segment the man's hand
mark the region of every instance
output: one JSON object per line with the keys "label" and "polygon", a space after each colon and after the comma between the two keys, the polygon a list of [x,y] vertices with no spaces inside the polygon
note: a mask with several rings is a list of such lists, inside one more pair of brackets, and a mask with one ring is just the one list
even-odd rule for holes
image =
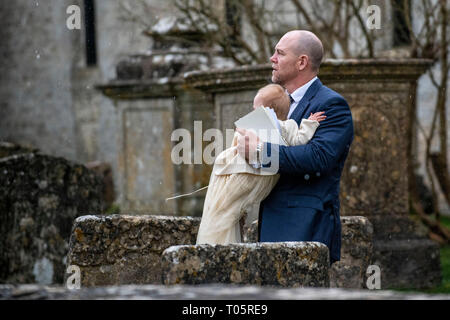
{"label": "man's hand", "polygon": [[259,142],[259,138],[257,137],[256,133],[250,130],[238,128],[236,130],[240,135],[237,140],[238,144],[238,153],[243,157],[250,163],[256,163],[257,158],[256,155],[256,148]]}

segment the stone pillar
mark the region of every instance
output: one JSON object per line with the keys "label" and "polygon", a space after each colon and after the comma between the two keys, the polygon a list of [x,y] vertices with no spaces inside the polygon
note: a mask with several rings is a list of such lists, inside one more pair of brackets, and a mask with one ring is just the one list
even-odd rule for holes
{"label": "stone pillar", "polygon": [[[120,75],[125,79],[118,79],[97,87],[107,96],[113,100],[118,121],[118,150],[117,159],[118,201],[123,212],[135,214],[193,215],[201,213],[206,192],[202,192],[191,197],[168,201],[164,199],[183,193],[187,193],[208,185],[211,168],[202,163],[196,164],[194,155],[202,154],[202,142],[199,148],[194,150],[195,139],[202,141],[202,132],[214,126],[211,114],[212,104],[210,96],[199,91],[186,89],[181,78],[141,79],[139,71],[129,67],[121,67]],[[185,139],[195,152],[189,154],[190,163],[175,164],[172,160],[172,148]],[[172,133],[177,129],[181,129],[190,134],[187,138],[171,141]],[[197,120],[200,125],[199,136],[194,136],[194,127]]]}
{"label": "stone pillar", "polygon": [[[381,267],[382,288],[395,287],[430,287],[440,283],[440,272],[439,249],[436,244],[426,238],[425,234],[409,215],[408,190],[408,171],[407,142],[409,107],[413,90],[418,79],[430,65],[430,61],[424,60],[327,60],[322,66],[319,76],[323,83],[343,95],[350,105],[353,117],[355,130],[355,138],[343,172],[341,183],[341,216],[360,215],[367,217],[374,226],[373,263]],[[185,82],[214,96],[216,119],[216,126],[222,130],[234,127],[233,122],[251,110],[252,100],[258,88],[270,82],[271,65],[261,65],[222,71],[192,72],[185,76]]]}

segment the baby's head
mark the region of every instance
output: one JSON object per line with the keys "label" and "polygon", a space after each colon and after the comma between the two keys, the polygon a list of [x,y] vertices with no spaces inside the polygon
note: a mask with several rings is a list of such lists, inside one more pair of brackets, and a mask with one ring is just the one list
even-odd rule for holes
{"label": "baby's head", "polygon": [[275,112],[279,120],[286,120],[289,112],[290,106],[290,100],[288,95],[285,91],[280,85],[276,84],[269,84],[259,90],[254,99],[253,106],[254,109],[259,106],[263,106],[272,108]]}

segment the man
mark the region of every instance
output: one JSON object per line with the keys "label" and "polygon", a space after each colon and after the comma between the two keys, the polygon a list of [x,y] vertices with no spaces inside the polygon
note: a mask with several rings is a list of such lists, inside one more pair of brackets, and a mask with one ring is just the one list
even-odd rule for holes
{"label": "man", "polygon": [[290,95],[292,101],[288,117],[295,120],[298,124],[312,113],[324,111],[326,116],[309,144],[289,147],[261,143],[252,131],[237,129],[242,135],[238,141],[238,151],[248,159],[256,154],[262,154],[262,164],[264,168],[270,159],[278,158],[279,181],[267,198],[261,203],[259,217],[259,241],[264,242],[293,241],[316,241],[326,244],[330,251],[330,262],[340,261],[341,231],[339,208],[339,186],[342,170],[354,135],[352,117],[348,104],[342,96],[323,85],[317,77],[323,56],[323,47],[321,41],[310,31],[296,30],[287,33],[280,39],[270,60],[272,64],[272,82],[282,85]]}

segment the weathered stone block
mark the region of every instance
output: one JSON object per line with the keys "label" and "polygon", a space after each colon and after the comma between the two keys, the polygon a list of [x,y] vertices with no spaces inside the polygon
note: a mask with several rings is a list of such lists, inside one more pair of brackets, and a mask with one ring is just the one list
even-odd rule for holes
{"label": "weathered stone block", "polygon": [[373,264],[378,265],[381,271],[381,289],[400,288],[432,288],[438,286],[442,280],[440,264],[440,249],[438,244],[428,239],[405,239],[403,240],[378,240],[374,241],[374,245]]}
{"label": "weathered stone block", "polygon": [[342,232],[341,249],[341,260],[332,264],[330,271],[330,287],[355,288],[366,288],[365,282],[367,267],[371,264],[373,247],[373,229],[372,225],[366,217],[356,216],[349,216],[345,217],[341,217]]}
{"label": "weathered stone block", "polygon": [[87,216],[78,218],[73,225],[70,241],[70,248],[68,258],[68,265],[76,265],[80,267],[81,273],[81,286],[86,287],[125,284],[161,284],[161,265],[160,260],[162,252],[167,248],[174,245],[195,243],[200,219],[189,217],[141,216],[111,215],[113,216]]}
{"label": "weathered stone block", "polygon": [[[330,271],[330,287],[355,288],[365,288],[366,271],[372,260],[372,248],[373,228],[371,223],[367,218],[360,216],[349,216],[345,217],[341,217],[342,233],[341,260],[332,264]],[[243,235],[244,241],[250,243],[257,242],[258,234],[258,221],[254,221],[249,228],[245,229]]]}
{"label": "weathered stone block", "polygon": [[19,149],[20,153],[0,159],[0,283],[36,283],[45,284],[62,283],[64,275],[66,258],[71,227],[74,219],[78,216],[91,212],[102,212],[101,180],[91,171],[82,165],[72,163],[62,158],[57,158],[37,153],[23,153]]}
{"label": "weathered stone block", "polygon": [[374,229],[373,252],[373,259],[372,263],[379,266],[381,270],[381,285],[382,289],[391,288],[431,288],[439,285],[441,281],[440,258],[440,252],[438,244],[428,239],[427,234],[427,229],[422,224],[406,215],[372,215],[368,217],[372,224]]}
{"label": "weathered stone block", "polygon": [[100,176],[103,182],[103,197],[105,208],[109,208],[113,204],[116,197],[114,186],[112,166],[108,163],[96,161],[94,162],[90,162],[84,165],[95,172]]}
{"label": "weathered stone block", "polygon": [[167,285],[176,284],[195,284],[218,283],[251,284],[290,287],[329,287],[329,251],[325,245],[317,242],[281,242],[275,243],[237,244],[223,245],[188,245],[171,247],[165,250],[162,255],[162,261],[163,283]]}
{"label": "weathered stone block", "polygon": [[13,155],[29,153],[34,153],[38,152],[38,150],[34,148],[26,147],[8,142],[4,141],[0,141],[0,158],[3,158],[8,157]]}

